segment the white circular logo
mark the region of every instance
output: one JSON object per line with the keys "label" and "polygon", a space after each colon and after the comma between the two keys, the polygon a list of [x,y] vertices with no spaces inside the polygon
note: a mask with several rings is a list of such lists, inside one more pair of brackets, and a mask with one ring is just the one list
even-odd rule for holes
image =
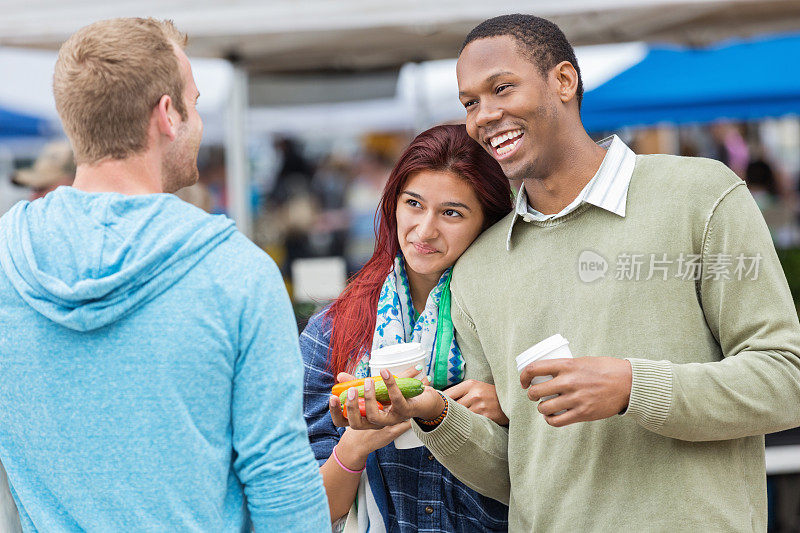
{"label": "white circular logo", "polygon": [[584,250],[580,255],[578,259],[578,273],[580,280],[586,283],[590,283],[603,278],[608,270],[608,263],[604,257],[597,253],[590,250]]}

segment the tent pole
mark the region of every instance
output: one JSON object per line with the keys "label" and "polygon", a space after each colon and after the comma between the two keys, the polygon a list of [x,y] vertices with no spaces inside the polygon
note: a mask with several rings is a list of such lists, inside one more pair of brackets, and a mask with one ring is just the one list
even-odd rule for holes
{"label": "tent pole", "polygon": [[226,187],[228,213],[236,223],[239,230],[248,238],[252,238],[252,220],[251,205],[249,197],[249,167],[246,146],[246,115],[248,103],[248,75],[245,69],[234,63],[233,74],[226,122],[225,145]]}
{"label": "tent pole", "polygon": [[426,75],[422,62],[415,62],[413,71],[414,79],[413,88],[414,86],[414,103],[415,109],[414,118],[415,134],[418,134],[430,127],[430,115],[427,103],[427,98]]}

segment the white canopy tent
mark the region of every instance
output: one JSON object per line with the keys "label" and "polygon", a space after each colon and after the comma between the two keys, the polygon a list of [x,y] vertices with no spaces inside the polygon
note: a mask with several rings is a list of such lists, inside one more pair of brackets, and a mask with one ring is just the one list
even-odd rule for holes
{"label": "white canopy tent", "polygon": [[[435,124],[463,120],[465,113],[458,99],[458,91],[455,72],[456,59],[449,59],[415,63],[408,63],[399,70],[393,98],[376,98],[357,101],[284,106],[253,107],[249,113],[248,125],[250,133],[274,133],[307,137],[330,137],[334,131],[336,135],[356,135],[373,131],[421,130]],[[575,47],[575,51],[581,70],[585,91],[591,90],[627,68],[639,62],[647,52],[646,43],[636,42]]]}
{"label": "white canopy tent", "polygon": [[399,66],[406,62],[454,57],[466,33],[481,20],[504,13],[531,13],[554,20],[575,45],[656,40],[699,44],[712,42],[733,35],[742,36],[797,28],[800,6],[796,0],[560,0],[507,0],[499,3],[473,0],[402,0],[390,1],[360,0],[242,0],[223,2],[208,0],[120,0],[112,2],[100,0],[6,0],[1,2],[0,45],[55,47],[79,27],[100,19],[122,16],[149,16],[172,19],[191,36],[190,53],[198,56],[237,57],[250,73],[263,72],[312,71],[326,69],[373,69]]}
{"label": "white canopy tent", "polygon": [[[454,57],[466,33],[480,21],[504,13],[533,13],[555,21],[575,45],[653,40],[703,44],[731,36],[742,36],[800,28],[800,3],[796,0],[566,0],[511,0],[493,3],[474,0],[403,0],[380,2],[373,0],[238,0],[230,3],[207,0],[125,0],[117,1],[7,0],[1,2],[0,45],[54,49],[77,28],[99,19],[123,16],[149,16],[173,19],[179,27],[190,35],[189,56],[208,56],[232,59],[236,65],[227,99],[227,150],[230,211],[242,230],[249,233],[250,219],[246,197],[245,111],[248,105],[248,79],[263,75],[280,76],[289,73],[349,73],[398,68],[406,63]],[[413,97],[415,126],[424,124],[443,108]],[[299,123],[297,115],[281,120],[274,109],[253,114],[253,121],[275,121],[283,125]],[[412,75],[415,84],[425,75],[421,67]],[[357,91],[350,91],[355,100],[365,98]],[[198,80],[204,100],[208,92]]]}

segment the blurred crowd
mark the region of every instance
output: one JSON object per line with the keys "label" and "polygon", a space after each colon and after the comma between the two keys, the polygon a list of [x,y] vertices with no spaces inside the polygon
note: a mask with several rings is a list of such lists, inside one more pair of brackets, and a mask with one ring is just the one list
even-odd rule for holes
{"label": "blurred crowd", "polygon": [[721,121],[705,126],[682,127],[675,130],[674,142],[666,143],[658,136],[659,130],[641,130],[634,135],[631,144],[632,149],[638,153],[674,153],[678,155],[716,159],[724,163],[746,182],[770,229],[776,248],[789,250],[800,246],[800,177],[788,170],[774,149],[764,142],[758,123],[738,123]]}
{"label": "blurred crowd", "polygon": [[346,156],[330,153],[315,157],[308,156],[301,141],[288,138],[276,138],[274,144],[277,161],[275,176],[268,188],[260,193],[255,203],[254,241],[272,255],[287,277],[291,277],[291,265],[296,259],[338,256],[345,259],[348,274],[357,271],[372,254],[375,236],[374,229],[376,210],[383,188],[395,160],[410,137],[403,134],[377,134],[365,137],[357,153]]}

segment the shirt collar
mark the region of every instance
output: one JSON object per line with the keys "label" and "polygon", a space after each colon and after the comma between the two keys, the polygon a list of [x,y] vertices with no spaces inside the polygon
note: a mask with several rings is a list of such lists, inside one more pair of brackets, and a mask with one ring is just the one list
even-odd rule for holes
{"label": "shirt collar", "polygon": [[544,215],[531,208],[528,202],[523,181],[518,194],[515,209],[515,215],[512,219],[507,236],[507,249],[510,249],[510,242],[513,229],[517,219],[521,217],[527,222],[535,220],[551,220],[559,218],[573,211],[584,203],[591,204],[625,218],[627,193],[635,164],[635,154],[616,134],[597,142],[600,146],[608,150],[597,172],[576,198],[558,214],[550,215]]}

